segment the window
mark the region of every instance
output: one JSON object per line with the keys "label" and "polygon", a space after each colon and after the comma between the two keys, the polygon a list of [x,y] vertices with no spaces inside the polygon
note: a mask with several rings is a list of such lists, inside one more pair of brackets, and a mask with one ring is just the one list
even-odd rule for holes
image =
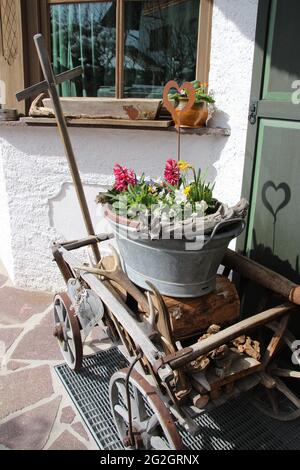
{"label": "window", "polygon": [[[167,0],[75,1],[49,0],[49,6],[51,45],[51,54],[56,75],[78,65],[83,65],[84,71],[83,79],[61,85],[60,94],[64,96],[161,98],[164,84],[172,78],[178,81],[193,80],[199,74],[197,68],[200,50],[203,56],[203,48],[208,48],[208,44],[199,40],[198,33],[203,34],[200,27],[202,17],[202,28],[207,20],[209,0]],[[207,78],[204,70],[202,79]],[[206,23],[205,30],[210,27]]]}
{"label": "window", "polygon": [[0,44],[0,80],[5,81],[7,93],[6,107],[16,107],[22,112],[27,112],[31,102],[17,104],[15,97],[16,92],[43,79],[33,41],[33,35],[40,32],[45,36],[56,74],[81,64],[84,68],[83,78],[60,86],[60,94],[64,96],[89,96],[153,98],[161,97],[163,86],[170,78],[178,81],[198,79],[206,82],[208,78],[210,43],[210,32],[213,0],[118,0],[110,1],[88,0],[0,0],[0,28],[2,32]]}
{"label": "window", "polygon": [[51,35],[51,53],[55,75],[79,65],[84,67],[84,74],[81,80],[63,83],[60,87],[60,95],[65,96],[115,96],[116,90],[115,84],[116,58],[116,2],[85,2],[66,4],[50,4]]}

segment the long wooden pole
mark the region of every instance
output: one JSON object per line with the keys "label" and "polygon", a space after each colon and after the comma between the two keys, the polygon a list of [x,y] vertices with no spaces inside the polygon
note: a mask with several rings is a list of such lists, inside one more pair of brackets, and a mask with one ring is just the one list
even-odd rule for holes
{"label": "long wooden pole", "polygon": [[229,249],[226,252],[222,262],[225,266],[235,271],[240,275],[255,282],[268,289],[284,297],[295,304],[300,305],[300,286],[294,283],[288,279],[249,258],[243,256]]}
{"label": "long wooden pole", "polygon": [[[58,127],[64,147],[66,156],[69,164],[71,174],[76,191],[82,214],[88,235],[94,236],[95,234],[84,191],[73,149],[68,131],[66,122],[61,105],[57,90],[57,83],[53,72],[43,36],[39,34],[34,36],[34,40],[45,79],[48,85],[49,93],[52,100]],[[92,250],[98,263],[100,260],[100,254],[98,245],[92,245]]]}

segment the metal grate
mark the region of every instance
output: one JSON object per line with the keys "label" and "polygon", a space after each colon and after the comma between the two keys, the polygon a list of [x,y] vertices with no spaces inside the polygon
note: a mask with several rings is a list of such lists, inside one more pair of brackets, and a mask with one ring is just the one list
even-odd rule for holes
{"label": "metal grate", "polygon": [[[197,418],[197,423],[201,425],[203,431],[198,436],[194,437],[181,430],[179,430],[185,445],[192,450],[289,450],[300,450],[300,419],[285,423],[277,421],[267,417],[258,411],[251,403],[253,391],[239,397],[216,409]],[[123,448],[118,436],[111,414],[109,399],[109,382],[113,373],[127,365],[125,360],[116,347],[85,358],[83,364],[83,369],[78,373],[73,373],[66,364],[60,365],[55,368],[58,375],[93,436],[100,449],[107,450],[119,450]]]}

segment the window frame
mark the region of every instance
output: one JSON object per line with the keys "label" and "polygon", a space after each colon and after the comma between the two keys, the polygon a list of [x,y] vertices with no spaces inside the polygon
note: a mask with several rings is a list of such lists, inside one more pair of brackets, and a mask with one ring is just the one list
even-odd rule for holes
{"label": "window frame", "polygon": [[[49,53],[51,53],[50,6],[55,4],[99,2],[107,0],[9,0],[15,3],[20,15],[18,37],[19,49],[21,52],[17,62],[11,66],[7,64],[3,65],[0,77],[19,77],[18,83],[24,87],[30,86],[38,82],[43,80],[42,73],[34,46],[33,37],[36,33],[42,33],[45,38]],[[208,81],[210,62],[211,34],[213,4],[213,0],[200,0],[198,28],[197,54],[196,67],[196,79],[204,82]],[[116,45],[116,78],[115,83],[116,93],[115,98],[123,98],[124,66],[124,46],[125,0],[116,0],[116,32],[117,36]],[[9,93],[7,99],[8,106],[15,107],[21,112],[27,114],[30,107],[31,102],[27,100],[26,104],[16,104],[15,93],[20,89],[14,89],[12,85],[8,87]],[[138,98],[142,101],[144,98]],[[11,80],[8,79],[9,85]]]}
{"label": "window frame", "polygon": [[[212,14],[213,6],[213,0],[200,0],[198,27],[197,54],[196,67],[196,79],[204,82],[208,82],[210,59],[211,35]],[[116,0],[116,64],[115,87],[116,91],[115,98],[123,99],[124,73],[124,50],[125,46],[124,41],[125,5],[125,0]],[[50,14],[49,10],[51,5],[67,4],[74,3],[90,3],[105,2],[108,0],[47,0],[47,12],[50,19]]]}

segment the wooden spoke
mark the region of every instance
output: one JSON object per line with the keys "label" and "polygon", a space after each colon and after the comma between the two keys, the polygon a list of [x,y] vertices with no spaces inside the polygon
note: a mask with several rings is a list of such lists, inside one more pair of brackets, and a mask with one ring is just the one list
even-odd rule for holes
{"label": "wooden spoke", "polygon": [[167,443],[162,439],[163,438],[158,436],[154,436],[150,438],[151,446],[152,449],[157,450],[170,450],[170,448]]}
{"label": "wooden spoke", "polygon": [[274,395],[273,391],[271,390],[267,390],[267,394],[271,405],[273,410],[274,414],[278,413],[278,404]]}
{"label": "wooden spoke", "polygon": [[287,387],[283,381],[278,378],[276,380],[276,385],[277,389],[289,399],[294,405],[300,409],[300,401],[298,397]]}
{"label": "wooden spoke", "polygon": [[128,410],[124,407],[119,405],[115,405],[114,409],[120,416],[124,421],[127,425],[128,423]]}
{"label": "wooden spoke", "polygon": [[265,388],[264,399],[260,399],[256,401],[257,407],[265,414],[275,419],[283,421],[290,421],[300,417],[300,397],[296,395],[296,390],[299,389],[300,381],[300,368],[295,362],[293,346],[295,339],[292,333],[286,329],[287,321],[285,316],[280,322],[271,322],[265,326],[274,333],[274,334],[268,346],[264,357],[267,374],[273,379],[275,387],[271,390]]}
{"label": "wooden spoke", "polygon": [[156,415],[152,415],[150,419],[148,420],[147,425],[146,432],[149,434],[153,434],[153,433],[157,428],[159,425],[159,421],[157,416]]}
{"label": "wooden spoke", "polygon": [[272,368],[272,375],[276,377],[283,377],[300,379],[300,371],[298,371],[287,369],[277,367],[273,367],[275,368]]}
{"label": "wooden spoke", "polygon": [[285,315],[282,319],[276,326],[273,337],[272,338],[267,348],[262,361],[265,368],[269,363],[270,363],[272,359],[276,354],[281,343],[282,337],[283,337],[287,327],[289,319],[289,315]]}
{"label": "wooden spoke", "polygon": [[133,399],[134,405],[133,410],[132,408],[133,413],[140,423],[141,423],[149,419],[149,415],[147,413],[145,405],[145,401],[142,395],[139,390],[135,387],[134,386],[133,393]]}

